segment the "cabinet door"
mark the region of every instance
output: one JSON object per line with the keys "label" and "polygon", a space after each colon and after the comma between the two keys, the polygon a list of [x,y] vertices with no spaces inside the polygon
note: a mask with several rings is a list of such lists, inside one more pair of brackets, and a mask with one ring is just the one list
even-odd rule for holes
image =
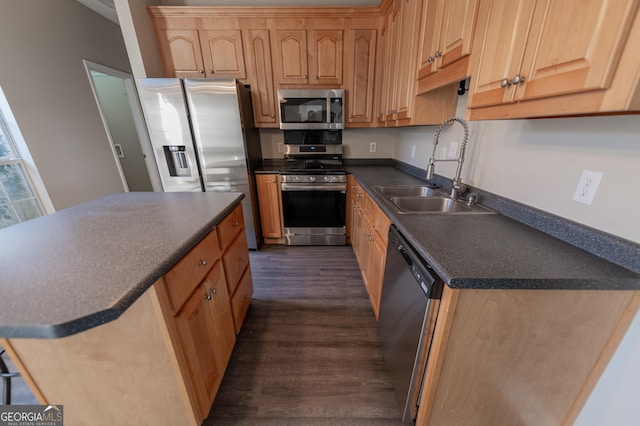
{"label": "cabinet door", "polygon": [[166,75],[178,78],[200,78],[204,77],[204,68],[199,37],[197,29],[158,29],[158,38],[163,59]]}
{"label": "cabinet door", "polygon": [[251,89],[252,95],[252,101],[254,112],[254,122],[257,127],[274,127],[278,125],[276,116],[277,109],[273,84],[273,75],[271,57],[271,50],[269,30],[265,29],[248,30],[248,37],[245,37],[245,49],[248,68],[255,74],[252,79]]}
{"label": "cabinet door", "polygon": [[442,23],[442,18],[444,2],[441,0],[427,0],[423,6],[422,21],[422,32],[420,60],[418,75],[419,79],[427,77],[436,72],[437,68],[437,62],[435,54],[438,50],[438,44],[440,37],[440,30]]}
{"label": "cabinet door", "polygon": [[185,357],[190,378],[195,390],[197,401],[200,409],[199,413],[203,419],[207,415],[221,381],[222,371],[218,368],[216,351],[215,332],[215,321],[210,301],[211,296],[205,285],[200,284],[175,318],[175,322]]}
{"label": "cabinet door", "polygon": [[398,0],[391,6],[392,10],[388,17],[388,35],[387,44],[385,48],[387,52],[387,64],[388,70],[385,76],[386,80],[384,98],[385,112],[385,121],[395,120],[397,95],[396,88],[399,63],[401,59],[400,54],[400,43],[401,5],[400,0]]}
{"label": "cabinet door", "polygon": [[343,30],[311,30],[308,42],[309,66],[310,73],[309,80],[309,84],[327,84],[339,86],[342,84],[343,62]]}
{"label": "cabinet door", "polygon": [[401,16],[398,29],[399,57],[398,57],[396,77],[394,110],[398,120],[410,118],[412,113],[413,102],[416,95],[416,81],[415,74],[418,49],[418,38],[415,34],[419,34],[420,14],[422,6],[422,0],[402,0],[401,7]]}
{"label": "cabinet door", "polygon": [[206,73],[207,77],[218,78],[235,78],[243,80],[246,79],[246,75],[241,32],[240,30],[204,30],[200,32],[200,37],[202,48],[202,54],[206,67]]}
{"label": "cabinet door", "polygon": [[347,49],[348,61],[347,67],[349,74],[347,77],[347,124],[363,123],[370,124],[373,119],[373,90],[376,43],[376,30],[351,30],[349,36],[349,45]]}
{"label": "cabinet door", "polygon": [[512,101],[514,96],[514,87],[510,85],[503,87],[504,83],[516,74],[521,66],[528,31],[532,23],[534,6],[540,1],[521,0],[506,2],[495,0],[484,0],[481,5],[478,18],[478,30],[483,29],[476,39],[480,42],[473,46],[479,62],[473,71],[472,88],[468,104],[469,108],[499,104]]}
{"label": "cabinet door", "polygon": [[538,2],[535,9],[532,28],[527,44],[522,67],[517,73],[508,75],[512,78],[516,75],[525,81],[517,86],[515,100],[525,100],[563,94],[605,89],[610,86],[622,50],[627,41],[631,25],[636,16],[639,0],[623,0],[614,2],[569,0],[557,1],[546,0]]}
{"label": "cabinet door", "polygon": [[307,34],[306,30],[277,30],[275,43],[276,45],[275,54],[278,72],[276,77],[279,85],[300,84],[308,84],[307,41]]}
{"label": "cabinet door", "polygon": [[212,271],[207,277],[204,283],[204,287],[207,293],[212,298],[207,300],[213,313],[215,336],[215,349],[214,353],[219,371],[224,372],[230,358],[236,340],[236,336],[229,295],[220,262],[217,262]]}
{"label": "cabinet door", "polygon": [[445,67],[469,55],[471,51],[472,37],[474,30],[479,0],[449,0],[444,2],[443,8],[442,23],[439,39],[439,49],[436,53],[439,68]]}
{"label": "cabinet door", "polygon": [[378,319],[383,278],[386,259],[387,245],[381,238],[374,233],[370,242],[368,278],[370,298],[376,319]]}
{"label": "cabinet door", "polygon": [[260,207],[260,213],[263,235],[266,238],[284,238],[283,227],[282,207],[280,186],[278,181],[279,175],[275,174],[257,174],[256,178],[258,198]]}

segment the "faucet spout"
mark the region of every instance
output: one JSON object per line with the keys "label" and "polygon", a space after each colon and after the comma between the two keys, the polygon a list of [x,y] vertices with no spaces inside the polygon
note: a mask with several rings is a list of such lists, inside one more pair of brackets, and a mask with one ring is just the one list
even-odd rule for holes
{"label": "faucet spout", "polygon": [[[437,128],[434,139],[433,146],[433,151],[428,163],[426,177],[429,180],[433,178],[436,162],[447,161],[457,161],[457,165],[456,174],[454,178],[451,193],[451,199],[457,199],[460,194],[466,191],[466,185],[463,184],[461,178],[461,172],[464,161],[465,148],[468,141],[469,131],[466,121],[458,117],[452,117],[447,119]],[[436,159],[435,156],[440,134],[445,125],[454,122],[458,122],[464,127],[464,138],[460,148],[458,158],[456,159]]]}

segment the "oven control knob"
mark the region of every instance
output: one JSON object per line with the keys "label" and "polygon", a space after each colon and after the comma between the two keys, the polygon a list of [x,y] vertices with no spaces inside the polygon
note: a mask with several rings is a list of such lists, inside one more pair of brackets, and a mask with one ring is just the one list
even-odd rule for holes
{"label": "oven control knob", "polygon": [[296,182],[300,181],[300,176],[295,176],[295,181],[298,181]]}
{"label": "oven control knob", "polygon": [[314,176],[309,176],[309,180],[310,182],[314,182],[316,179],[316,177]]}

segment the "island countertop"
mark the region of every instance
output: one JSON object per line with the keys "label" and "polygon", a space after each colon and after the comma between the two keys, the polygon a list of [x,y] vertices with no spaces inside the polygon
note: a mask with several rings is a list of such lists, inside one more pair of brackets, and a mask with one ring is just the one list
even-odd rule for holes
{"label": "island countertop", "polygon": [[74,334],[116,319],[147,289],[164,274],[224,218],[245,196],[241,193],[149,193],[120,193],[62,210],[56,213],[0,230],[0,338],[57,338]]}

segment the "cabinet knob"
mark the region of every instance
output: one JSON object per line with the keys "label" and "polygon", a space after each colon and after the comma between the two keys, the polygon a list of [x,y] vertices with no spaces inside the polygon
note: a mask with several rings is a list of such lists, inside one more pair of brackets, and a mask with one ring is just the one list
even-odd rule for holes
{"label": "cabinet knob", "polygon": [[204,70],[199,70],[197,71],[201,74],[204,74]]}
{"label": "cabinet knob", "polygon": [[378,115],[379,117],[383,117],[384,113],[380,112]]}
{"label": "cabinet knob", "polygon": [[319,76],[315,75],[312,77],[316,80],[319,78],[317,77]]}
{"label": "cabinet knob", "polygon": [[442,53],[440,51],[436,51],[434,55],[436,57],[434,58],[438,58],[442,57]]}
{"label": "cabinet knob", "polygon": [[433,63],[435,60],[436,59],[432,56],[430,56],[427,58],[427,62],[429,63]]}
{"label": "cabinet knob", "polygon": [[240,261],[242,262],[246,262],[244,261],[246,260],[244,256],[242,256],[241,258],[240,256]]}
{"label": "cabinet knob", "polygon": [[276,183],[276,182],[275,178],[274,180],[271,180],[271,183]]}
{"label": "cabinet knob", "polygon": [[202,266],[206,266],[207,264],[207,260],[205,259],[201,259],[198,261],[198,265]]}
{"label": "cabinet knob", "polygon": [[232,223],[233,228],[234,227],[238,227],[239,226],[239,222],[235,221]]}
{"label": "cabinet knob", "polygon": [[249,295],[245,295],[244,298],[244,299],[248,299],[251,297]]}
{"label": "cabinet knob", "polygon": [[210,74],[212,74],[213,76],[214,72],[213,70],[209,70]]}
{"label": "cabinet knob", "polygon": [[209,294],[215,294],[217,293],[217,289],[215,288],[213,288],[209,290]]}
{"label": "cabinet knob", "polygon": [[212,298],[211,294],[206,294],[203,298],[203,300],[209,300],[209,302]]}
{"label": "cabinet knob", "polygon": [[503,78],[500,83],[500,85],[503,89],[504,88],[512,84],[512,81],[506,78]]}
{"label": "cabinet knob", "polygon": [[307,75],[303,75],[302,78],[304,79],[308,79],[308,76]]}
{"label": "cabinet knob", "polygon": [[353,118],[353,115],[351,114],[350,113],[349,118]]}
{"label": "cabinet knob", "polygon": [[271,118],[275,118],[275,114],[271,114]]}
{"label": "cabinet knob", "polygon": [[517,75],[513,77],[512,82],[515,86],[516,85],[520,83],[524,83],[525,82],[525,78],[526,77]]}

